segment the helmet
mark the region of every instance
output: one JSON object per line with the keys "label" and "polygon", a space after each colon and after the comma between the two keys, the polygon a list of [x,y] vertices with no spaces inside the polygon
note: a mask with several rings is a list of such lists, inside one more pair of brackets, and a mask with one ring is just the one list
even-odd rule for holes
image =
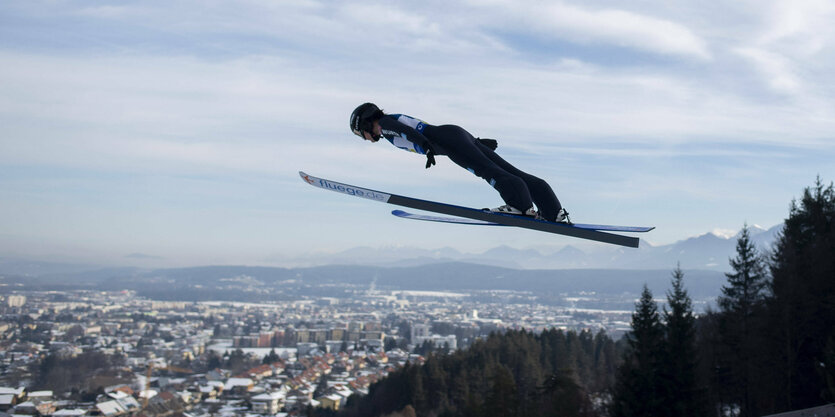
{"label": "helmet", "polygon": [[374,103],[363,103],[352,112],[350,119],[350,127],[353,133],[363,138],[363,132],[369,132],[373,135],[373,122],[383,116],[382,112]]}

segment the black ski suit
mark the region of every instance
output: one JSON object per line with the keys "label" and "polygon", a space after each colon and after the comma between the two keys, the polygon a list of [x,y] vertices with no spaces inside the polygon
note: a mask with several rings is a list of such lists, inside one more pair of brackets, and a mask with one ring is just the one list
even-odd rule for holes
{"label": "black ski suit", "polygon": [[446,155],[454,162],[486,181],[497,190],[506,204],[523,211],[536,205],[544,219],[554,221],[562,206],[549,184],[543,180],[518,169],[503,159],[491,149],[476,139],[467,131],[457,125],[444,125],[436,126],[427,124],[420,120],[401,114],[389,114],[379,119],[382,135],[396,147],[421,154],[426,154],[431,150],[434,155]]}

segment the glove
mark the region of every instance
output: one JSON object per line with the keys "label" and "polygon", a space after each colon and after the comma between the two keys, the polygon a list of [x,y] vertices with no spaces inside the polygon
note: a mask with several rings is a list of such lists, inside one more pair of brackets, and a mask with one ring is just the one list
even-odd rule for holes
{"label": "glove", "polygon": [[476,140],[479,142],[492,150],[496,150],[497,148],[497,140],[493,139],[485,138],[477,138]]}
{"label": "glove", "polygon": [[427,169],[436,164],[434,156],[434,150],[430,148],[429,148],[427,152],[426,153],[427,160],[425,168]]}

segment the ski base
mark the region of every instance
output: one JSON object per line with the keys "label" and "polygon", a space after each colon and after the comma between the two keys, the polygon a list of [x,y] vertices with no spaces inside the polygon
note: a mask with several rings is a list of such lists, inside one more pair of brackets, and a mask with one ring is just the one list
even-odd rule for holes
{"label": "ski base", "polygon": [[[401,210],[393,210],[391,214],[398,217],[414,220],[430,221],[447,223],[488,226],[506,226],[499,223],[461,218],[426,215],[411,213]],[[557,224],[584,229],[602,231],[643,233],[651,231],[655,227],[626,226],[604,225],[561,222]],[[486,212],[489,214],[501,216],[508,216],[510,215]],[[538,220],[522,217],[527,220],[544,222],[542,220]],[[518,218],[523,216],[514,216]],[[549,224],[554,222],[545,222]]]}

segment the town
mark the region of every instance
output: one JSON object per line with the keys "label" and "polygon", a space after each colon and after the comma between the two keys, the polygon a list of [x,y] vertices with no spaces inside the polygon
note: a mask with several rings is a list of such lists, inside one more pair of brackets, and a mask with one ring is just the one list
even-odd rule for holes
{"label": "town", "polygon": [[[551,328],[608,333],[616,338],[628,329],[631,311],[584,308],[584,301],[601,302],[596,294],[565,294],[562,305],[539,304],[533,294],[513,291],[440,292],[418,291],[380,291],[372,288],[351,298],[313,297],[273,303],[155,301],[138,295],[133,291],[12,291],[0,297],[0,415],[71,416],[171,415],[186,412],[189,416],[302,415],[311,407],[338,409],[353,395],[366,395],[369,386],[405,364],[421,364],[428,352],[465,349],[476,339],[509,329],[524,329],[535,332]],[[633,298],[616,303],[629,305]]]}

